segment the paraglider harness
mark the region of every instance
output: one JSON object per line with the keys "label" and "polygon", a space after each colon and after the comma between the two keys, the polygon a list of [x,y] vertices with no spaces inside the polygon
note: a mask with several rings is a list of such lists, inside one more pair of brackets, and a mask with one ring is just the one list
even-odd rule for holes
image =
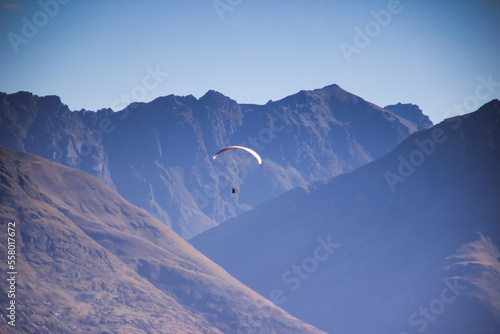
{"label": "paraglider harness", "polygon": [[232,190],[232,194],[236,194],[237,193],[237,189],[233,187]]}

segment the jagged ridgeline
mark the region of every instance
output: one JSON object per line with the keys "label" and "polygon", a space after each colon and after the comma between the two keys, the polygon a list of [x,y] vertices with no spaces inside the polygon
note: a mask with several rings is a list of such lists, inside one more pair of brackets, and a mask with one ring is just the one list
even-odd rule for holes
{"label": "jagged ridgeline", "polygon": [[[402,105],[397,108],[397,114],[379,107],[343,90],[335,84],[318,90],[300,92],[275,102],[271,101],[264,105],[241,104],[215,91],[210,91],[198,99],[192,96],[168,96],[159,98],[149,103],[133,103],[123,110],[71,111],[55,96],[40,97],[24,92],[13,94],[0,94],[0,144],[13,149],[33,153],[59,163],[80,169],[97,177],[133,204],[146,210],[186,239],[241,213],[287,190],[349,171],[386,154],[417,129],[427,128],[432,124],[415,105]],[[210,158],[220,149],[230,145],[243,145],[252,148],[262,156],[264,162],[258,169],[241,154],[231,154],[215,161]],[[233,187],[239,189],[237,197],[230,192]]]}

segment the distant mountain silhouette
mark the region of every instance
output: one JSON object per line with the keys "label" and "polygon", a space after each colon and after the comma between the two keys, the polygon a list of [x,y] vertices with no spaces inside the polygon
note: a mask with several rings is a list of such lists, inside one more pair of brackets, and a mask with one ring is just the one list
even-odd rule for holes
{"label": "distant mountain silhouette", "polygon": [[390,110],[390,111],[415,123],[419,126],[419,130],[426,129],[433,126],[432,122],[427,115],[424,115],[421,109],[416,105],[408,103],[409,104],[405,104],[397,103],[399,104],[385,106],[384,109]]}
{"label": "distant mountain silhouette", "polygon": [[[0,144],[16,150],[29,152],[63,164],[83,170],[97,177],[133,204],[145,209],[186,239],[241,213],[287,190],[350,171],[387,153],[423,125],[379,107],[343,90],[336,84],[315,90],[304,91],[264,105],[240,104],[216,91],[210,91],[198,99],[192,96],[165,96],[148,103],[133,103],[123,110],[114,113],[111,109],[103,109],[96,112],[83,110],[71,112],[56,96],[40,97],[24,92],[9,95],[0,93]],[[212,155],[226,145],[243,145],[251,147],[261,154],[265,162],[259,168],[243,154],[231,152],[213,162]],[[235,196],[231,192],[232,187],[239,189]]]}
{"label": "distant mountain silhouette", "polygon": [[[162,223],[143,210],[130,204],[100,181],[84,172],[57,164],[37,156],[0,147],[0,229],[4,238],[0,245],[0,254],[5,255],[0,265],[3,278],[0,282],[0,333],[234,333],[248,331],[263,333],[324,333],[292,317],[239,282],[196,250]],[[15,233],[15,269],[16,273],[15,298],[7,296],[11,290],[6,274],[14,269],[7,268],[7,231]],[[7,324],[7,307],[11,300],[15,301],[16,309],[15,328]]]}
{"label": "distant mountain silhouette", "polygon": [[296,188],[268,201],[256,208],[199,235],[191,240],[192,244],[238,279],[292,314],[330,333],[497,333],[500,328],[500,111],[500,101],[493,100],[472,114],[451,118],[427,130],[413,134],[387,155],[348,173],[308,186]]}

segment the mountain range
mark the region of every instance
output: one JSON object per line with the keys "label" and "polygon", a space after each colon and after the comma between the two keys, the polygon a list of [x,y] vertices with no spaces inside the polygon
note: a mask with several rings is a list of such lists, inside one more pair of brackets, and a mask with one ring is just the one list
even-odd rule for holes
{"label": "mountain range", "polygon": [[[2,278],[0,282],[0,332],[7,333],[238,333],[249,331],[264,333],[324,333],[292,317],[236,280],[200,253],[170,229],[145,211],[130,204],[99,180],[85,172],[58,164],[37,156],[0,147],[0,230],[4,238],[0,246],[0,254],[7,255],[7,247],[14,260],[9,266],[5,255],[0,263]],[[6,308],[13,300],[15,306],[14,313]],[[9,243],[16,247],[7,246],[7,234],[11,237]]]}
{"label": "mountain range", "polygon": [[390,153],[351,172],[288,191],[191,239],[193,245],[236,278],[293,315],[329,333],[499,333],[500,324],[500,101],[494,99],[473,113],[448,119],[431,128],[412,134]]}
{"label": "mountain range", "polygon": [[[15,223],[17,328],[9,327],[6,310],[1,311],[0,330],[20,332],[227,333],[238,332],[275,333],[497,333],[500,326],[500,206],[500,101],[494,99],[474,113],[449,119],[435,126],[416,105],[400,103],[380,108],[334,85],[302,92],[262,105],[239,104],[214,90],[200,98],[172,96],[161,97],[149,103],[133,103],[123,110],[71,111],[55,96],[39,97],[27,92],[0,95],[0,143],[17,151],[0,146],[0,227],[4,236]],[[246,145],[258,151],[265,161],[260,167],[248,155],[231,152],[213,161],[212,154],[222,147],[233,144]],[[9,304],[9,280],[0,281],[1,305]],[[0,261],[1,272],[8,272],[7,262]],[[7,253],[7,243],[1,243],[2,253]]]}
{"label": "mountain range", "polygon": [[[110,109],[72,111],[56,96],[40,97],[27,92],[11,94],[0,93],[0,145],[16,150],[32,153],[56,162],[85,171],[97,177],[131,203],[146,210],[186,240],[269,199],[290,189],[347,172],[385,155],[409,135],[433,124],[416,105],[400,104],[381,108],[345,91],[335,84],[321,89],[302,91],[277,101],[270,101],[264,105],[241,104],[215,91],[209,91],[199,99],[192,96],[165,96],[148,103],[133,103],[118,112]],[[245,145],[257,151],[264,159],[263,165],[258,167],[244,155],[232,153],[213,161],[211,156],[220,149],[229,145]],[[238,188],[238,193],[233,195],[230,188]]]}

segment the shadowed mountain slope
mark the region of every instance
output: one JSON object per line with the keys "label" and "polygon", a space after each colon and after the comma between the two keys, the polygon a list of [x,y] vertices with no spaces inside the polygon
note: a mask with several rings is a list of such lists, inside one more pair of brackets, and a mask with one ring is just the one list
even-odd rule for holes
{"label": "shadowed mountain slope", "polygon": [[500,328],[499,298],[500,270],[499,254],[500,238],[500,101],[493,100],[474,113],[446,120],[430,129],[413,134],[389,154],[356,170],[310,186],[299,187],[270,200],[258,207],[193,238],[191,243],[235,277],[292,314],[330,333],[497,333]]}
{"label": "shadowed mountain slope", "polygon": [[[343,90],[336,84],[315,90],[303,91],[280,100],[262,105],[241,104],[215,91],[209,91],[201,98],[173,96],[160,97],[149,103],[133,103],[123,110],[115,112],[107,108],[96,112],[83,110],[72,112],[55,96],[40,97],[24,92],[9,95],[0,93],[0,144],[16,150],[29,152],[63,164],[83,170],[97,177],[131,203],[143,208],[186,239],[241,213],[285,191],[349,171],[386,154],[417,129],[418,125],[412,121],[381,108]],[[227,145],[244,145],[255,149],[265,160],[259,168],[244,154],[231,151],[213,162],[212,155]],[[240,190],[236,196],[231,194],[232,186]]]}
{"label": "shadowed mountain slope", "polygon": [[[18,152],[0,147],[0,229],[3,236],[7,235],[9,222],[14,223],[16,252],[16,292],[15,300],[17,308],[15,328],[6,324],[6,312],[8,284],[5,278],[0,281],[0,302],[2,306],[0,324],[1,332],[38,333],[229,333],[248,328],[264,333],[320,333],[320,331],[290,316],[236,280],[201,254],[166,226],[146,212],[130,204],[100,181],[84,172],[57,164],[31,154]],[[4,258],[0,263],[0,269],[3,274],[9,272]],[[0,254],[7,254],[7,242],[1,242]]]}

